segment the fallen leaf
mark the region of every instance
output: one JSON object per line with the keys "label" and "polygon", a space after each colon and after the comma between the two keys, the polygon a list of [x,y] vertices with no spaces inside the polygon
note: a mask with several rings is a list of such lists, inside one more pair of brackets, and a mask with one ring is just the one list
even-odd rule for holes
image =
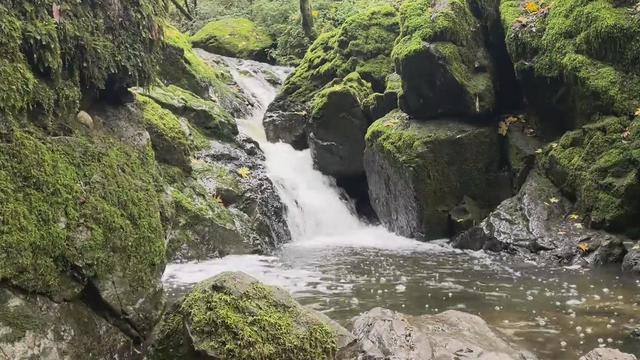
{"label": "fallen leaf", "polygon": [[550,202],[556,204],[554,203],[559,203],[560,200],[558,198],[554,197],[553,197],[549,199]]}
{"label": "fallen leaf", "polygon": [[570,216],[569,214],[569,219],[575,221],[577,221],[579,219],[579,215],[575,214],[571,214]]}
{"label": "fallen leaf", "polygon": [[57,23],[60,23],[62,18],[61,14],[61,10],[60,5],[54,2],[52,6],[52,15],[54,19]]}
{"label": "fallen leaf", "polygon": [[529,14],[533,14],[537,13],[540,9],[540,5],[536,2],[532,1],[530,1],[525,4],[525,9]]}
{"label": "fallen leaf", "polygon": [[636,111],[634,115],[637,117],[640,117],[640,106]]}
{"label": "fallen leaf", "polygon": [[237,173],[243,178],[246,178],[250,176],[251,172],[247,167],[243,167],[239,169],[238,169]]}
{"label": "fallen leaf", "polygon": [[540,148],[539,148],[534,152],[537,154],[542,154],[543,152],[544,151]]}
{"label": "fallen leaf", "polygon": [[499,124],[498,133],[503,136],[506,136],[508,132],[509,126],[505,121],[501,121]]}
{"label": "fallen leaf", "polygon": [[585,243],[582,243],[578,245],[578,248],[584,253],[588,252],[590,249],[589,245]]}

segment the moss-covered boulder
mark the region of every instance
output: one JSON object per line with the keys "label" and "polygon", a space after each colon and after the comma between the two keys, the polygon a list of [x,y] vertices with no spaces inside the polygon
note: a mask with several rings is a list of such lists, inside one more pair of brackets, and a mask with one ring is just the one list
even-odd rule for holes
{"label": "moss-covered boulder", "polygon": [[337,177],[357,176],[364,172],[362,161],[363,152],[365,147],[364,136],[370,123],[363,104],[372,92],[370,84],[360,78],[359,73],[353,73],[342,80],[337,80],[327,85],[316,97],[314,102],[310,125],[309,143],[316,167],[325,174]]}
{"label": "moss-covered boulder", "polygon": [[285,291],[279,288],[264,285],[244,273],[223,273],[197,285],[182,301],[171,308],[165,315],[155,332],[155,340],[149,355],[151,360],[186,359],[303,360],[332,359],[338,349],[338,333],[344,333],[344,329],[337,329],[330,321],[314,312],[301,306]]}
{"label": "moss-covered boulder", "polygon": [[640,225],[637,221],[640,217],[640,117],[632,119],[625,117],[609,117],[598,122],[587,125],[578,130],[567,133],[556,143],[550,144],[541,158],[541,165],[547,175],[567,196],[576,200],[577,210],[581,217],[585,218],[589,226],[616,232],[622,232],[633,237],[640,237]]}
{"label": "moss-covered boulder", "polygon": [[195,127],[208,137],[217,139],[231,141],[238,133],[238,129],[234,118],[217,103],[213,101],[204,99],[189,91],[174,85],[167,86],[155,86],[148,89],[143,92],[144,95],[152,99],[157,103],[166,109],[179,116],[184,117]]}
{"label": "moss-covered boulder", "polygon": [[399,32],[397,12],[392,6],[377,6],[348,18],[340,28],[320,35],[309,49],[302,62],[286,81],[281,92],[270,106],[264,123],[269,141],[284,141],[306,148],[307,127],[311,112],[311,106],[317,93],[334,79],[341,79],[354,72],[358,73],[362,79],[370,83],[373,90],[381,93],[385,91],[387,75],[394,73],[394,66],[390,56],[393,44]]}
{"label": "moss-covered boulder", "polygon": [[193,45],[215,54],[226,56],[262,61],[266,61],[268,58],[267,50],[272,46],[273,41],[266,31],[263,30],[250,20],[245,18],[229,18],[210,22],[192,36],[191,41]]}
{"label": "moss-covered boulder", "polygon": [[640,105],[640,17],[636,3],[632,1],[586,0],[562,0],[540,1],[502,0],[500,8],[508,50],[515,64],[516,72],[532,114],[536,115],[540,134],[553,137],[591,122],[597,114],[619,116],[632,114]]}
{"label": "moss-covered boulder", "polygon": [[408,0],[403,3],[400,12],[400,20],[401,32],[393,51],[396,68],[402,79],[403,91],[400,100],[401,108],[406,112],[415,116],[427,118],[448,115],[471,116],[491,112],[495,107],[496,102],[493,84],[493,66],[486,47],[480,20],[476,18],[469,2],[464,0],[437,1],[433,0]]}
{"label": "moss-covered boulder", "polygon": [[401,235],[425,240],[450,237],[453,227],[450,220],[452,210],[463,203],[466,196],[483,209],[490,209],[510,195],[510,183],[501,168],[501,152],[498,132],[492,127],[485,127],[454,120],[417,121],[397,110],[371,124],[366,135],[366,149],[364,155],[364,165],[368,181],[372,206],[385,226]]}

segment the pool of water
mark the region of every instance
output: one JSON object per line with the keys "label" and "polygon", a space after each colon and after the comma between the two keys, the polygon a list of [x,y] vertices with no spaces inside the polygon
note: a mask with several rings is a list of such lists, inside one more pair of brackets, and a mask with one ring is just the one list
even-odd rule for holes
{"label": "pool of water", "polygon": [[450,309],[460,310],[479,315],[514,342],[537,354],[542,359],[575,359],[598,346],[614,347],[630,353],[640,354],[640,339],[631,338],[630,331],[640,323],[639,307],[640,297],[638,280],[622,277],[613,269],[586,270],[542,267],[525,263],[517,264],[482,253],[457,251],[441,244],[425,244],[408,240],[400,245],[396,239],[388,246],[324,243],[297,243],[286,246],[274,256],[234,256],[205,262],[169,265],[164,280],[171,298],[177,299],[195,283],[223,271],[245,271],[264,282],[286,288],[303,304],[323,312],[348,327],[351,317],[377,306],[384,307],[413,315],[438,313]]}

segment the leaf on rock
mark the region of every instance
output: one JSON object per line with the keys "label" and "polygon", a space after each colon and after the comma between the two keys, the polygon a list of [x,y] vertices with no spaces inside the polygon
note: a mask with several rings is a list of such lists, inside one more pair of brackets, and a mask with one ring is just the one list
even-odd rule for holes
{"label": "leaf on rock", "polygon": [[247,178],[250,176],[251,172],[247,167],[243,167],[239,169],[238,168],[238,172],[237,170],[238,175],[242,177],[243,178]]}

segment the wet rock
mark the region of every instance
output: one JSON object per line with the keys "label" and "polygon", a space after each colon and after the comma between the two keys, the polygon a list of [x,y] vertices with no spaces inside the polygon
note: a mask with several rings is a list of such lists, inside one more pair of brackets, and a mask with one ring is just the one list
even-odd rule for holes
{"label": "wet rock", "polygon": [[250,20],[245,18],[227,18],[210,22],[192,36],[191,41],[195,47],[201,48],[209,52],[225,56],[262,61],[268,61],[267,50],[272,46],[273,40],[265,31]]}
{"label": "wet rock", "polygon": [[317,313],[301,306],[285,291],[279,288],[264,285],[244,273],[223,273],[197,285],[182,301],[168,310],[155,332],[155,340],[149,355],[149,359],[235,359],[312,360],[333,358],[339,347],[351,342],[351,338],[346,331]]}
{"label": "wet rock", "polygon": [[[640,17],[633,11],[634,1],[603,2],[596,6],[585,6],[581,1],[571,0],[555,4],[542,4],[540,11],[528,12],[519,0],[502,0],[500,6],[502,22],[506,35],[506,43],[530,110],[539,120],[538,131],[546,137],[553,137],[591,122],[601,114],[608,115],[626,116],[640,106],[640,49],[637,45],[640,38]],[[590,18],[588,24],[580,20]],[[614,43],[620,46],[609,47]]]}
{"label": "wet rock", "polygon": [[360,351],[357,358],[371,360],[401,359],[429,360],[462,358],[471,359],[496,360],[500,359],[509,360],[536,359],[530,353],[519,350],[504,340],[487,325],[482,319],[477,316],[457,311],[448,311],[435,315],[409,316],[381,308],[376,308],[353,319],[353,333],[358,340]]}
{"label": "wet rock", "polygon": [[480,20],[474,16],[471,6],[465,1],[440,1],[432,6],[425,0],[412,0],[407,3],[400,15],[401,32],[393,51],[396,68],[402,79],[403,92],[400,97],[400,108],[409,114],[422,118],[431,118],[445,116],[472,116],[489,113],[495,108],[495,97],[493,85],[493,66],[486,48]]}
{"label": "wet rock", "polygon": [[636,243],[629,251],[625,256],[623,261],[622,268],[624,272],[632,273],[640,276],[640,244]]}
{"label": "wet rock", "polygon": [[85,304],[79,301],[56,303],[43,296],[22,294],[3,288],[0,292],[0,347],[3,358],[15,360],[40,359],[45,360],[80,359],[101,359],[112,358],[131,359],[136,358],[137,346],[131,338],[97,314]]}
{"label": "wet rock", "polygon": [[282,107],[288,109],[278,109],[282,104],[276,103],[272,103],[269,107],[263,121],[264,126],[267,138],[270,142],[282,142],[290,144],[297,150],[302,150],[308,147],[307,137],[308,117],[308,111],[301,108],[291,108],[287,105]]}
{"label": "wet rock", "polygon": [[315,98],[310,125],[309,142],[313,159],[316,167],[324,174],[336,177],[350,177],[364,174],[363,161],[363,154],[365,146],[364,136],[370,123],[361,103],[372,93],[370,85],[359,77],[358,73],[352,73],[343,80],[330,83]]}
{"label": "wet rock", "polygon": [[588,266],[595,266],[613,263],[620,263],[627,251],[623,245],[624,238],[601,231],[589,229],[580,222],[578,215],[573,213],[573,204],[561,194],[559,190],[546,178],[533,170],[517,195],[503,202],[479,225],[455,237],[452,242],[453,246],[464,249],[502,251],[520,254],[533,259],[563,264],[576,264]]}
{"label": "wet rock", "polygon": [[168,240],[167,253],[171,261],[198,260],[235,254],[267,253],[284,243],[290,241],[291,237],[285,218],[284,207],[271,180],[267,177],[263,163],[264,157],[257,144],[241,135],[235,143],[212,142],[209,148],[196,154],[193,164],[193,170],[186,179],[183,174],[178,174],[177,181],[172,184],[168,192]]}
{"label": "wet rock", "polygon": [[529,173],[534,167],[537,153],[544,145],[540,139],[536,137],[531,128],[522,123],[520,124],[514,124],[509,126],[506,136],[507,144],[507,152],[509,163],[512,173],[514,192],[517,192],[524,183],[527,178]]}
{"label": "wet rock", "polygon": [[599,348],[593,350],[584,356],[580,357],[580,360],[637,360],[637,357],[631,354],[623,353],[616,349],[604,348]]}
{"label": "wet rock", "polygon": [[511,194],[509,181],[501,169],[499,135],[494,128],[477,126],[456,120],[417,121],[397,110],[372,124],[367,133],[364,162],[372,205],[383,224],[391,230],[401,235],[426,240],[442,238],[452,235],[450,212],[462,203],[465,196],[473,200],[481,208],[491,208]]}

